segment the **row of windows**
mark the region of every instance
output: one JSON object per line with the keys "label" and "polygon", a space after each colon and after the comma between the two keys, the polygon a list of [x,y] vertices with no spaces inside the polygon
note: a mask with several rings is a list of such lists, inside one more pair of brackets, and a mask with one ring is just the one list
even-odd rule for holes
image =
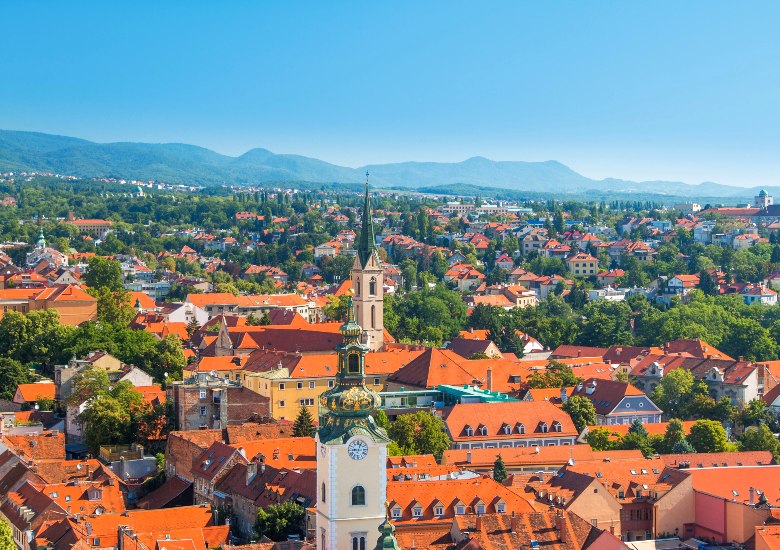
{"label": "row of windows", "polygon": [[[381,385],[381,381],[379,377],[373,377],[373,385],[377,386]],[[308,381],[308,389],[316,389],[316,381]],[[281,392],[282,391],[286,390],[286,383],[280,382],[278,388]],[[296,389],[303,389],[304,382],[296,382]],[[328,387],[330,388],[334,387],[334,380],[328,380]],[[200,397],[205,397],[205,394]]]}
{"label": "row of windows", "polygon": [[[433,508],[434,516],[437,517],[443,517],[445,513],[444,505],[438,504]],[[423,514],[423,507],[418,505],[412,509],[412,517],[417,518],[421,518]],[[484,503],[480,503],[475,506],[475,513],[479,515],[484,515],[486,512],[486,506]],[[396,507],[391,510],[392,519],[400,519],[402,515],[402,510],[400,507]],[[463,504],[457,504],[455,507],[455,515],[464,515],[466,512],[466,506]],[[496,512],[502,514],[506,512],[505,504],[502,502],[496,504]]]}
{"label": "row of windows", "polygon": [[[526,429],[524,425],[525,424],[517,423],[514,430],[510,425],[504,424],[500,430],[501,434],[509,435],[515,432],[519,434],[526,434]],[[480,436],[485,436],[489,435],[488,428],[484,425],[480,425],[477,430]],[[562,424],[555,420],[552,424],[552,432],[562,432]],[[538,428],[541,432],[546,433],[550,431],[549,427],[547,423],[541,422]],[[471,426],[466,425],[464,429],[466,436],[473,436],[475,432]]]}

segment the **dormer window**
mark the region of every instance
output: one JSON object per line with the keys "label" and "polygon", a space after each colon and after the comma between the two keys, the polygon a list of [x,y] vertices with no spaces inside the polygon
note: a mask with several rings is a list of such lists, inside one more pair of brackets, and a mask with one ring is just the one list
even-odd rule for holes
{"label": "dormer window", "polygon": [[557,432],[561,432],[562,430],[562,425],[560,422],[556,421],[554,421],[552,425],[553,431]]}
{"label": "dormer window", "polygon": [[458,503],[455,507],[455,511],[456,515],[464,515],[465,513],[465,505],[462,503]]}
{"label": "dormer window", "polygon": [[475,507],[476,513],[479,515],[484,515],[485,513],[485,508],[486,508],[484,503],[480,501]]}
{"label": "dormer window", "polygon": [[468,425],[466,425],[465,428],[465,432],[466,436],[472,436],[474,435],[474,431],[472,427]]}
{"label": "dormer window", "polygon": [[496,505],[496,512],[500,514],[502,514],[506,512],[506,506],[504,502],[503,501],[499,501]]}
{"label": "dormer window", "polygon": [[422,507],[418,505],[413,508],[413,517],[417,518],[421,518],[422,516]]}
{"label": "dormer window", "polygon": [[504,425],[502,428],[504,434],[506,435],[510,435],[511,433],[511,428],[508,424],[504,424]]}
{"label": "dormer window", "polygon": [[434,507],[434,515],[437,517],[443,517],[444,515],[444,507],[442,503],[441,502],[437,502]]}
{"label": "dormer window", "polygon": [[522,435],[526,433],[526,429],[524,425],[525,424],[519,423],[517,425],[517,433]]}
{"label": "dormer window", "polygon": [[549,427],[547,423],[545,422],[540,422],[540,425],[539,425],[541,432],[546,433],[550,432],[549,431]]}
{"label": "dormer window", "polygon": [[397,506],[393,508],[392,509],[392,516],[394,519],[398,519],[401,518],[401,508]]}
{"label": "dormer window", "polygon": [[479,428],[479,432],[481,436],[487,436],[488,434],[488,430],[486,426],[485,425],[481,425]]}

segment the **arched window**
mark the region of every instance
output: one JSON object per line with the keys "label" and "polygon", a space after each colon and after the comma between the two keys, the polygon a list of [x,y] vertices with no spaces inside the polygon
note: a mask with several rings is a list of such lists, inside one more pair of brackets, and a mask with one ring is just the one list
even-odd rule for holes
{"label": "arched window", "polygon": [[325,502],[326,500],[326,486],[324,482],[323,481],[321,488],[321,498],[322,502]]}
{"label": "arched window", "polygon": [[473,436],[473,429],[471,426],[467,425],[465,428],[465,432],[467,436]]}
{"label": "arched window", "polygon": [[362,535],[352,535],[352,550],[366,550],[366,536]]}
{"label": "arched window", "polygon": [[369,286],[369,295],[371,296],[375,296],[376,294],[376,279],[377,278],[373,277],[370,279]]}
{"label": "arched window", "polygon": [[519,434],[525,434],[526,432],[524,424],[520,423],[517,426],[518,435]]}
{"label": "arched window", "polygon": [[488,435],[488,431],[486,426],[483,425],[479,427],[479,429],[480,435],[485,436],[487,436]]}
{"label": "arched window", "polygon": [[371,320],[371,329],[375,328],[375,322],[376,306],[372,304],[370,312]]}
{"label": "arched window", "polygon": [[360,297],[360,293],[361,287],[360,282],[358,279],[356,282],[356,297]]}
{"label": "arched window", "polygon": [[353,374],[357,374],[360,372],[359,363],[359,357],[357,353],[353,353],[348,356],[348,373]]}
{"label": "arched window", "polygon": [[507,424],[506,423],[503,427],[503,430],[504,434],[509,435],[511,434],[511,427]]}
{"label": "arched window", "polygon": [[556,421],[552,423],[553,431],[557,432],[561,432],[562,430],[562,425],[560,422]]}
{"label": "arched window", "polygon": [[549,430],[549,429],[548,425],[544,422],[543,421],[540,425],[540,428],[543,433],[547,433]]}
{"label": "arched window", "polygon": [[365,489],[361,485],[357,485],[352,489],[351,498],[351,504],[354,506],[362,506],[366,504],[366,496]]}

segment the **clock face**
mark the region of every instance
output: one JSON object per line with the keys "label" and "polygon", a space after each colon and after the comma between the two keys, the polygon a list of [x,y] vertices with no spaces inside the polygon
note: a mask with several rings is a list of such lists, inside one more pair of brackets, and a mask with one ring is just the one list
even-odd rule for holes
{"label": "clock face", "polygon": [[367,455],[368,451],[368,445],[364,441],[360,440],[354,440],[348,447],[348,453],[350,457],[354,460],[360,460],[364,459]]}

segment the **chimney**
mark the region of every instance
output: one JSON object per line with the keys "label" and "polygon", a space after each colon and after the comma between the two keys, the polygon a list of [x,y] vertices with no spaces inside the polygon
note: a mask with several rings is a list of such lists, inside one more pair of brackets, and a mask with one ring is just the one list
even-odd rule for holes
{"label": "chimney", "polygon": [[468,450],[466,454],[466,462],[469,464],[473,463],[472,462],[472,455],[471,450]]}
{"label": "chimney", "polygon": [[749,504],[753,505],[754,503],[755,490],[752,486],[750,487],[749,488]]}
{"label": "chimney", "polygon": [[87,522],[86,521],[85,526],[86,533],[88,536],[92,534],[92,526],[91,522]]}
{"label": "chimney", "polygon": [[487,370],[487,390],[491,392],[493,391],[493,373],[492,366],[489,366]]}
{"label": "chimney", "polygon": [[556,516],[555,520],[556,528],[558,532],[561,543],[565,545],[567,543],[566,530],[566,516],[564,510],[556,510]]}
{"label": "chimney", "polygon": [[742,356],[738,356],[738,362],[744,362],[744,357]]}
{"label": "chimney", "polygon": [[482,520],[481,515],[477,514],[476,516],[475,525],[475,530],[477,531],[481,531],[482,525]]}
{"label": "chimney", "polygon": [[516,516],[514,510],[511,515],[510,522],[511,533],[516,533],[519,531],[520,523],[520,518]]}
{"label": "chimney", "polygon": [[246,467],[246,485],[248,486],[255,477],[257,473],[258,465],[256,462],[250,462]]}
{"label": "chimney", "polygon": [[560,391],[560,397],[561,403],[566,403],[568,400],[568,396],[567,391],[565,387],[562,387]]}

